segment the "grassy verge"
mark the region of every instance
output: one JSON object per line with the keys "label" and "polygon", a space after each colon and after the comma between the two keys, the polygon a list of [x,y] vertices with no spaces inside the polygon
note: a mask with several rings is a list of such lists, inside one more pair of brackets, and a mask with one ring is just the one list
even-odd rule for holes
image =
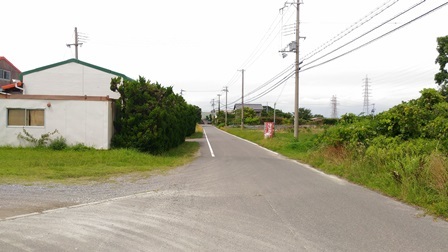
{"label": "grassy verge", "polygon": [[292,132],[277,132],[273,139],[264,139],[263,131],[233,128],[227,128],[223,130],[246,139],[279,153],[287,157],[307,163],[327,173],[336,175],[407,203],[423,208],[428,213],[448,219],[448,158],[435,152],[426,155],[415,151],[417,143],[409,142],[397,146],[390,143],[382,143],[382,145],[373,145],[367,149],[360,146],[353,151],[340,147],[323,146],[318,140],[321,130],[317,129],[300,131],[298,141],[294,140]]}
{"label": "grassy verge", "polygon": [[141,172],[163,172],[175,167],[181,166],[193,160],[200,145],[194,142],[185,142],[184,144],[162,155],[156,156],[139,152],[134,150],[123,149],[107,150],[80,150],[68,149],[57,151],[46,148],[21,148],[1,147],[0,152],[2,155],[2,163],[0,167],[0,183],[22,183],[47,182],[68,183],[94,180],[103,180],[112,177],[130,173]]}
{"label": "grassy verge", "polygon": [[196,130],[194,134],[186,138],[189,139],[199,139],[203,137],[203,128],[199,125],[197,124],[196,126]]}

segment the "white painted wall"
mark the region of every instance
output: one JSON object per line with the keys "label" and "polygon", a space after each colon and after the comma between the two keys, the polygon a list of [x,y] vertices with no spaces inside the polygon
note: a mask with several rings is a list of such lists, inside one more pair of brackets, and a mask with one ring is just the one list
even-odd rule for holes
{"label": "white painted wall", "polygon": [[[69,100],[51,100],[11,99],[0,99],[0,145],[21,146],[26,146],[30,144],[25,141],[17,139],[18,134],[23,131],[23,128],[37,138],[46,133],[51,132],[57,129],[59,133],[52,137],[62,136],[67,139],[68,144],[72,145],[80,143],[99,149],[110,149],[110,141],[113,133],[112,110],[112,101]],[[37,126],[7,126],[7,108],[40,109],[45,109],[45,126],[41,127]],[[51,103],[51,107],[47,107],[47,103]]]}
{"label": "white painted wall", "polygon": [[32,95],[50,95],[95,96],[109,96],[110,98],[117,99],[119,98],[119,94],[111,91],[110,86],[111,78],[117,77],[115,75],[105,72],[80,64],[73,62],[35,72],[30,73],[23,76],[25,94]]}

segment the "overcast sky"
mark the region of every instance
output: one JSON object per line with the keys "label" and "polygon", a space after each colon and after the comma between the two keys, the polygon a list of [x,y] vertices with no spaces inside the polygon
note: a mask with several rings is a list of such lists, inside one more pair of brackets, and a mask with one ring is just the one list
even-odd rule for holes
{"label": "overcast sky", "polygon": [[[274,106],[286,112],[294,112],[294,76],[274,89],[278,81],[268,82],[294,63],[295,55],[291,53],[284,59],[280,52],[294,39],[295,6],[279,9],[285,6],[285,0],[237,0],[217,1],[195,0],[98,1],[86,0],[71,1],[27,0],[15,0],[2,2],[2,35],[0,41],[0,56],[4,56],[23,72],[75,57],[75,50],[65,45],[74,42],[74,27],[78,28],[79,33],[87,38],[79,49],[80,60],[136,78],[140,75],[166,86],[173,86],[176,93],[184,89],[183,95],[188,103],[200,106],[204,112],[212,110],[211,100],[215,98],[217,107],[218,94],[221,94],[221,110],[225,105],[225,93],[221,91],[224,86],[228,86],[228,102],[231,106],[241,98],[241,69],[245,69],[245,99],[249,101],[269,89],[273,90],[264,96],[251,102]],[[357,114],[363,112],[365,77],[369,79],[369,105],[371,111],[374,102],[377,113],[405,101],[419,97],[419,91],[425,88],[437,88],[433,80],[439,66],[435,64],[437,37],[448,35],[448,7],[443,7],[407,25],[406,23],[447,2],[439,0],[371,0],[367,1],[351,0],[305,0],[300,6],[300,36],[307,38],[300,41],[300,54],[303,64],[300,76],[300,107],[310,108],[313,113],[330,117],[332,113],[331,98],[336,95],[338,116],[350,112]],[[333,59],[400,26],[404,27],[339,58]],[[415,5],[416,7],[394,19],[397,15]],[[328,63],[317,65],[332,59]]]}

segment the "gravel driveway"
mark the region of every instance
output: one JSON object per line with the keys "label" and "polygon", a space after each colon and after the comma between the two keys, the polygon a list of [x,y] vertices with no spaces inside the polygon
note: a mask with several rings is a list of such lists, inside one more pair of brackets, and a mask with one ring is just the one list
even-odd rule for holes
{"label": "gravel driveway", "polygon": [[[140,174],[125,175],[102,182],[89,182],[78,184],[38,183],[28,185],[16,184],[0,185],[0,219],[2,219],[58,208],[99,201],[158,189],[161,185],[160,178],[165,175],[138,173]],[[167,173],[172,173],[181,168],[177,168]]]}

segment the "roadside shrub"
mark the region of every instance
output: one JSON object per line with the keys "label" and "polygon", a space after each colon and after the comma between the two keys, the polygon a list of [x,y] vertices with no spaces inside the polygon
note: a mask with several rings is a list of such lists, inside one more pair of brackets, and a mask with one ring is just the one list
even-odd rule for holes
{"label": "roadside shrub", "polygon": [[252,125],[260,125],[260,118],[255,116],[256,117],[252,117],[244,118],[244,120],[245,124]]}
{"label": "roadside shrub", "polygon": [[335,125],[337,124],[339,119],[335,118],[323,118],[323,124],[326,125]]}
{"label": "roadside shrub", "polygon": [[61,136],[57,137],[57,138],[50,141],[49,148],[53,150],[63,150],[67,148],[68,147],[67,142],[65,138]]}
{"label": "roadside shrub", "polygon": [[154,154],[160,154],[183,143],[186,137],[195,132],[196,123],[200,121],[201,117],[200,108],[186,103],[182,96],[175,94],[172,87],[163,87],[158,83],[153,83],[140,76],[138,80],[124,80],[121,84],[121,78],[112,78],[111,85],[111,90],[120,93],[120,97],[116,102],[117,115],[114,122],[114,126],[116,131],[112,139],[112,147],[117,148],[132,148],[137,150]]}

